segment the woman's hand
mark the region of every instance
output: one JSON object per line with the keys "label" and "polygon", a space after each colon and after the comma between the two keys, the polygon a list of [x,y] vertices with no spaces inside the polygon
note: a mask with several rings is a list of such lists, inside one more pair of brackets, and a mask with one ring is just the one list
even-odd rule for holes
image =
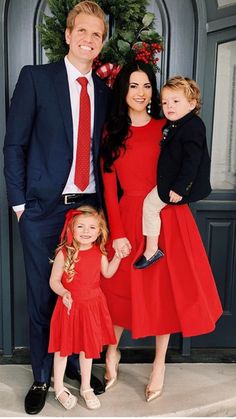
{"label": "woman's hand", "polygon": [[131,245],[129,241],[126,237],[123,238],[115,239],[112,246],[115,251],[116,256],[120,258],[122,258],[126,257],[130,254],[131,250]]}
{"label": "woman's hand", "polygon": [[67,313],[69,316],[70,312],[72,305],[73,301],[71,295],[72,294],[68,291],[67,291],[63,294],[62,299],[63,303],[67,308],[67,310],[68,308]]}
{"label": "woman's hand", "polygon": [[170,202],[175,203],[177,203],[181,201],[183,197],[179,195],[173,191],[172,190],[169,192]]}

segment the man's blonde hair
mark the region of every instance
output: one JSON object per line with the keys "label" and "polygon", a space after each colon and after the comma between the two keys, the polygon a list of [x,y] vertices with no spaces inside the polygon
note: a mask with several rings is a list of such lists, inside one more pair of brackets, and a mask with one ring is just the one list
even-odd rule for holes
{"label": "man's blonde hair", "polygon": [[162,86],[160,94],[162,100],[162,94],[164,89],[167,88],[172,90],[176,90],[180,89],[183,90],[186,97],[188,101],[195,100],[196,100],[196,105],[193,111],[193,112],[198,115],[201,108],[202,101],[201,103],[201,94],[200,89],[197,83],[193,80],[189,78],[181,76],[175,76],[171,78]]}
{"label": "man's blonde hair", "polygon": [[106,39],[108,27],[107,29],[106,15],[105,14],[99,5],[93,1],[85,0],[86,1],[82,1],[76,5],[74,7],[69,13],[67,17],[67,29],[71,30],[73,29],[76,16],[82,13],[100,18],[103,22],[104,26],[103,38],[103,42]]}

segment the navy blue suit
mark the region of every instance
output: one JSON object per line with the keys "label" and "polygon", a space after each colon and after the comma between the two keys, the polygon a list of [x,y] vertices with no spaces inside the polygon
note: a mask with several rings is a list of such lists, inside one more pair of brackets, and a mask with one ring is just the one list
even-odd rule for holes
{"label": "navy blue suit", "polygon": [[[25,210],[20,219],[19,224],[24,253],[27,283],[28,306],[30,321],[30,344],[32,365],[35,381],[50,382],[52,358],[47,352],[50,319],[55,302],[55,296],[48,285],[51,267],[49,261],[58,243],[59,237],[64,221],[65,212],[78,204],[66,205],[62,202],[61,198],[71,167],[73,156],[73,128],[69,88],[65,63],[62,61],[57,63],[35,66],[25,66],[21,72],[14,93],[9,113],[4,149],[5,165],[4,169],[6,180],[8,200],[10,206],[26,203]],[[79,204],[87,204],[100,205],[99,144],[109,105],[110,91],[101,79],[93,73],[94,91],[94,131],[92,141],[92,149],[97,198],[93,197],[88,200],[85,195]]]}

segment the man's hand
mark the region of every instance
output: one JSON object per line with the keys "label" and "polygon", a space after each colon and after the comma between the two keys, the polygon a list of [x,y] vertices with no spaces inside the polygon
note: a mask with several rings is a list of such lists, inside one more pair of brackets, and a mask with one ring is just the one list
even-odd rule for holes
{"label": "man's hand", "polygon": [[19,222],[20,219],[24,211],[24,210],[20,211],[17,211],[16,213],[17,221]]}

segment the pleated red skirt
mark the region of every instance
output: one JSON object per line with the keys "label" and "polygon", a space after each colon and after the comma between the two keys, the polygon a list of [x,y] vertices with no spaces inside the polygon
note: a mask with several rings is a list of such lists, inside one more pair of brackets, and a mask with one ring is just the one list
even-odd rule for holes
{"label": "pleated red skirt", "polygon": [[[125,233],[132,246],[131,254],[122,260],[120,268],[111,281],[102,280],[102,288],[106,296],[113,324],[124,327],[131,330],[133,338],[181,332],[186,337],[209,333],[215,329],[216,322],[222,314],[222,308],[215,283],[205,250],[197,227],[188,205],[174,206],[167,206],[161,212],[162,226],[159,241],[159,245],[166,255],[151,266],[143,270],[138,270],[133,267],[133,262],[142,254],[145,244],[141,229],[142,223],[142,208],[144,196],[135,196],[123,195],[120,204],[120,211]],[[113,252],[110,246],[110,255]]]}

